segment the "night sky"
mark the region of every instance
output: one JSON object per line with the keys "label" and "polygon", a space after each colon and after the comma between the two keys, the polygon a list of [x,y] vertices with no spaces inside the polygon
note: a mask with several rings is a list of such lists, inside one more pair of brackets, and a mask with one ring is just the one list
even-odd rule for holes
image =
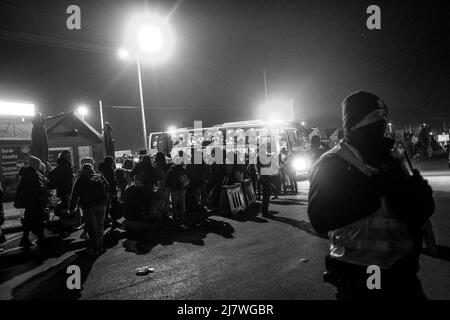
{"label": "night sky", "polygon": [[[140,106],[136,65],[119,60],[115,51],[122,43],[124,26],[132,13],[146,8],[155,9],[164,14],[171,12],[170,21],[176,36],[175,54],[171,60],[154,68],[149,65],[142,68],[148,132],[159,131],[171,124],[180,127],[193,126],[193,120],[202,120],[207,125],[231,121],[255,119],[256,108],[264,99],[263,69],[267,68],[269,96],[293,98],[297,117],[312,126],[327,127],[340,127],[340,101],[351,92],[362,89],[376,93],[387,102],[393,124],[401,126],[427,121],[436,127],[450,124],[450,13],[444,1],[424,1],[417,3],[410,1],[321,1],[253,0],[231,1],[222,0],[144,1],[78,0],[0,0],[0,99],[33,101],[45,117],[72,110],[79,103],[95,106],[100,98],[105,106],[104,118],[112,124],[117,143],[116,149],[141,148],[141,130],[140,109],[113,108],[108,106]],[[66,7],[75,3],[81,7],[81,30],[67,30],[66,25]],[[381,7],[381,30],[368,30],[366,26],[366,7],[374,3]],[[96,127],[100,127],[98,109],[92,108],[87,120]]]}

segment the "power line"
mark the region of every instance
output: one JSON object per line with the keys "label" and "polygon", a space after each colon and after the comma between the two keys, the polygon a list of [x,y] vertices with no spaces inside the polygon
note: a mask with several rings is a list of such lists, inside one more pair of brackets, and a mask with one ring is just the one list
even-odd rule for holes
{"label": "power line", "polygon": [[[27,43],[46,46],[78,50],[96,53],[100,53],[115,54],[116,48],[108,46],[83,42],[69,40],[47,36],[10,31],[5,29],[0,29],[0,39]],[[256,68],[223,62],[219,62],[209,59],[201,59],[203,60],[181,58],[187,63],[197,63],[211,67],[217,67],[237,70],[245,72],[254,72],[263,74],[265,70],[273,70],[273,68]]]}
{"label": "power line", "polygon": [[95,44],[81,42],[75,41],[52,37],[11,31],[3,29],[0,29],[0,39],[29,43],[33,44],[72,49],[80,50],[98,53],[114,53],[114,48],[106,46]]}
{"label": "power line", "polygon": [[[229,107],[215,106],[144,106],[144,109],[153,110],[214,110],[229,109]],[[139,106],[121,106],[113,105],[107,106],[109,105],[105,105],[101,106],[104,108],[117,109],[141,109],[141,107]],[[94,108],[98,108],[100,106],[96,105],[90,105],[86,107]]]}

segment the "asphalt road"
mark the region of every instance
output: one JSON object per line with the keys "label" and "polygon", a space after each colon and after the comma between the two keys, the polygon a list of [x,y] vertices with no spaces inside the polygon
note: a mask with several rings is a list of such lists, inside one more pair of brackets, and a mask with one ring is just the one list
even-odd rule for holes
{"label": "asphalt road", "polygon": [[[140,243],[126,239],[117,231],[109,242],[107,252],[95,260],[81,254],[75,263],[81,267],[82,279],[82,291],[70,291],[65,288],[67,273],[60,272],[28,297],[43,297],[65,299],[334,299],[334,288],[322,281],[323,261],[329,245],[311,229],[306,212],[308,183],[303,181],[300,185],[300,194],[296,196],[284,196],[270,205],[275,217],[269,219],[253,214],[237,219],[213,216],[203,225],[162,238]],[[432,219],[439,248],[439,258],[422,255],[420,277],[426,294],[432,299],[450,299],[450,221],[449,217],[450,199],[450,175],[447,169],[423,172],[435,191],[436,212]],[[155,268],[155,272],[145,276],[137,276],[135,267],[148,266]]]}

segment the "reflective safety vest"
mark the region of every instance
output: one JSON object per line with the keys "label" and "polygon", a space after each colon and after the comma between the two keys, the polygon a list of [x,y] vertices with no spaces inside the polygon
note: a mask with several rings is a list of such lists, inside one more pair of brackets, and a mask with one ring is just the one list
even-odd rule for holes
{"label": "reflective safety vest", "polygon": [[[330,256],[336,259],[350,263],[367,266],[372,265],[377,265],[381,268],[386,269],[392,266],[397,260],[411,252],[413,248],[413,241],[408,231],[406,224],[392,216],[392,211],[383,196],[379,209],[369,216],[344,227],[328,232],[330,244]],[[341,142],[326,154],[332,153],[335,154],[349,163],[366,175],[369,176],[376,174],[378,170],[364,163],[358,151],[353,147],[345,142]]]}

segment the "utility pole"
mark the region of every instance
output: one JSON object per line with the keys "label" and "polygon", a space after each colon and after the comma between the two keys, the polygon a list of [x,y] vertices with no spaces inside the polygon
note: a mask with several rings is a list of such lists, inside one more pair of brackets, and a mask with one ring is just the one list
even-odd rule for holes
{"label": "utility pole", "polygon": [[291,121],[295,121],[294,106],[293,102],[293,98],[290,98],[290,109],[291,117]]}
{"label": "utility pole", "polygon": [[101,125],[102,135],[104,135],[104,122],[103,115],[102,106],[102,102],[103,101],[99,100],[100,116]]}
{"label": "utility pole", "polygon": [[265,67],[263,70],[264,80],[265,96],[265,101],[266,105],[268,101],[268,94],[267,77],[266,73],[267,69]]}

